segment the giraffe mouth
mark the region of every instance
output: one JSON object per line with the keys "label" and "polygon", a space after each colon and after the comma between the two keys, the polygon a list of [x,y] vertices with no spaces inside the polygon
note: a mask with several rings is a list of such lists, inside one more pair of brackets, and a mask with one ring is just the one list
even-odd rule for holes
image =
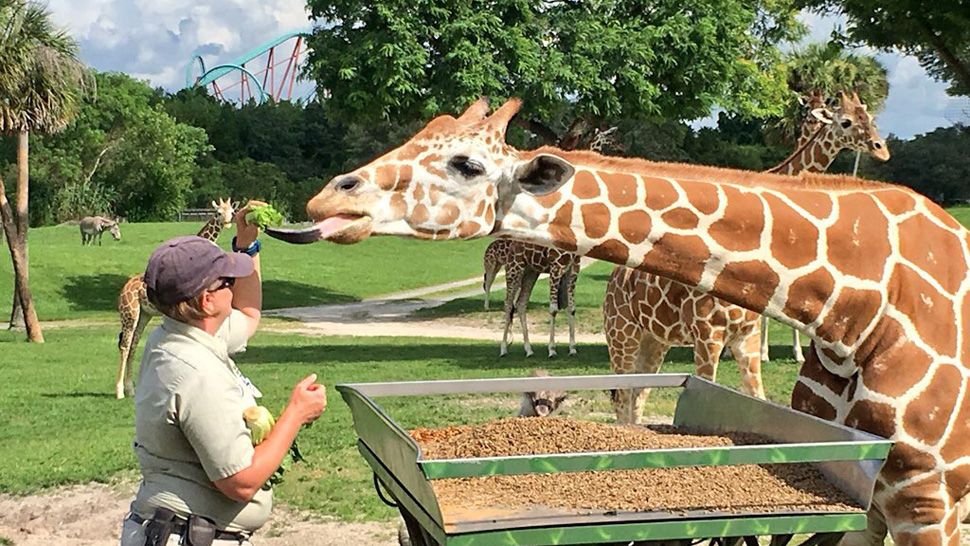
{"label": "giraffe mouth", "polygon": [[308,244],[325,240],[340,244],[351,244],[359,242],[370,236],[372,231],[372,218],[364,215],[338,214],[327,218],[308,227],[296,229],[276,228],[267,227],[264,231],[267,235],[291,244]]}

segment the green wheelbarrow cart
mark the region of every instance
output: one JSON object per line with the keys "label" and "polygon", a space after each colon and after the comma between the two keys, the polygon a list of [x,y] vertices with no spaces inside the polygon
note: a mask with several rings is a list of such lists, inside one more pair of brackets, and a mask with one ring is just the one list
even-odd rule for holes
{"label": "green wheelbarrow cart", "polygon": [[[336,387],[351,410],[360,452],[373,471],[376,490],[384,501],[399,510],[406,525],[399,541],[412,546],[456,546],[645,545],[690,546],[704,542],[716,546],[787,546],[796,535],[808,535],[801,546],[833,546],[845,532],[864,530],[876,477],[892,445],[891,441],[737,392],[689,374],[630,374],[613,375],[341,384]],[[770,442],[766,444],[689,448],[545,454],[537,455],[437,460],[424,458],[419,445],[376,401],[382,397],[439,396],[480,393],[521,393],[542,390],[590,391],[640,388],[679,388],[673,425],[715,433],[729,431],[756,434]],[[578,510],[533,505],[523,510],[480,510],[442,506],[432,485],[433,480],[569,472],[629,470],[678,467],[809,463],[818,470],[829,485],[854,503],[838,510],[789,509],[707,510]]]}

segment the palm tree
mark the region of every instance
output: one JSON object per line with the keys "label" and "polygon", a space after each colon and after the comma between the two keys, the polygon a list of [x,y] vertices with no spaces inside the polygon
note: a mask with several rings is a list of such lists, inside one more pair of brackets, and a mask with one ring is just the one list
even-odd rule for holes
{"label": "palm tree", "polygon": [[28,138],[30,132],[52,133],[63,128],[77,115],[87,70],[77,57],[77,44],[66,32],[55,27],[45,7],[30,0],[0,0],[0,85],[0,134],[18,136],[17,156],[18,174],[15,211],[11,209],[2,177],[0,177],[0,217],[14,266],[15,282],[15,304],[19,300],[28,337],[31,341],[43,342],[43,337],[29,290],[27,249],[29,177],[28,166]]}
{"label": "palm tree", "polygon": [[794,51],[787,56],[786,63],[788,67],[788,85],[790,92],[790,101],[786,104],[784,116],[768,126],[768,132],[771,140],[788,143],[793,142],[797,136],[804,116],[798,98],[817,93],[832,99],[840,91],[857,92],[862,102],[867,105],[870,112],[878,112],[882,107],[888,94],[887,71],[875,58],[851,52],[836,40],[825,43],[810,44],[803,49]]}

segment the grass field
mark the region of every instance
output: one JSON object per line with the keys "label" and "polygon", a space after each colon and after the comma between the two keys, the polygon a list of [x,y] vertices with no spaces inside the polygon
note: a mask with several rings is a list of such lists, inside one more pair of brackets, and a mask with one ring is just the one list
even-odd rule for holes
{"label": "grass field", "polygon": [[[273,308],[356,301],[362,298],[481,275],[481,256],[490,240],[435,242],[379,237],[352,246],[325,244],[296,246],[263,237],[262,263],[264,280],[265,308]],[[63,226],[32,229],[30,233],[30,283],[41,320],[117,317],[116,301],[121,288],[129,276],[142,272],[149,255],[161,242],[176,236],[195,233],[201,225],[194,223],[123,224],[122,241],[116,242],[105,236],[102,246],[81,246],[77,226]],[[0,310],[12,299],[12,267],[4,249],[0,265]],[[228,249],[233,231],[222,233],[220,245]]]}
{"label": "grass field", "polygon": [[[348,408],[333,388],[336,383],[352,382],[528,376],[533,366],[545,366],[555,375],[609,373],[607,355],[603,345],[580,346],[577,358],[527,359],[515,354],[499,360],[492,343],[426,339],[386,338],[312,338],[293,335],[259,334],[236,360],[242,369],[264,392],[263,404],[276,412],[287,402],[292,384],[313,371],[328,385],[329,407],[322,419],[301,433],[300,444],[308,462],[295,465],[277,491],[280,501],[346,520],[391,518],[392,514],[374,495],[369,470],[357,452]],[[0,335],[0,354],[5,355],[0,370],[0,492],[27,493],[62,484],[105,481],[119,473],[132,473],[138,468],[130,447],[133,435],[133,401],[113,399],[116,354],[112,327],[48,329],[46,345],[11,342],[8,334]],[[469,423],[514,414],[517,402],[509,396],[387,399],[383,403],[395,418],[406,427]],[[791,361],[772,362],[765,370],[766,387],[772,400],[786,402],[798,367]],[[604,392],[573,393],[570,412],[611,418],[609,400]],[[651,396],[647,414],[671,414],[675,391],[655,391]],[[663,371],[690,372],[693,367],[689,350],[673,350]],[[739,375],[732,361],[722,364],[719,381],[737,388]]]}

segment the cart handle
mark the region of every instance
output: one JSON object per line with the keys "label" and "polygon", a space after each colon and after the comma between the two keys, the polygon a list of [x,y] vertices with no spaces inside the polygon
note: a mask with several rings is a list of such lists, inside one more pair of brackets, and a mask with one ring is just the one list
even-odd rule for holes
{"label": "cart handle", "polygon": [[373,473],[373,477],[374,487],[376,491],[379,498],[383,503],[392,508],[399,508],[399,504],[387,499],[382,491],[379,479],[376,473]]}

